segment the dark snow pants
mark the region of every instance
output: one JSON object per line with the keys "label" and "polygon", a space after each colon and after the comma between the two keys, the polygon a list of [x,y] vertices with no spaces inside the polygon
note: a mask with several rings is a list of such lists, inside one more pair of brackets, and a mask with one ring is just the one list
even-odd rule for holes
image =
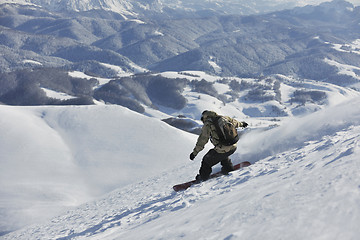
{"label": "dark snow pants", "polygon": [[209,177],[212,171],[212,167],[220,162],[222,166],[222,172],[226,173],[232,171],[233,169],[233,165],[229,157],[231,155],[237,150],[235,149],[229,152],[223,153],[219,153],[217,152],[213,149],[211,149],[203,158],[199,172],[200,175],[202,180],[207,180]]}

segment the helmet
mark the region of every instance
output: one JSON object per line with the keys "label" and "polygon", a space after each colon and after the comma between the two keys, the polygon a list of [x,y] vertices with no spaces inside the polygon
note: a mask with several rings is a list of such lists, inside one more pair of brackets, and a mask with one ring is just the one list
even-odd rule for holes
{"label": "helmet", "polygon": [[213,111],[206,110],[204,111],[203,112],[201,116],[201,121],[204,122],[205,122],[207,118],[211,117],[215,117],[219,115],[217,113]]}

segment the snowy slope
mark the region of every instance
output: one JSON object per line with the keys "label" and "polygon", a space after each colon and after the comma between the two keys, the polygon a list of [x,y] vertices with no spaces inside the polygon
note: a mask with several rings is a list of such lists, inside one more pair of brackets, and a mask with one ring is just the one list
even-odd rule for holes
{"label": "snowy slope", "polygon": [[[116,107],[74,108],[55,109],[51,108],[23,109],[18,110],[18,114],[30,111],[29,120],[44,117],[48,126],[58,130],[60,136],[78,147],[82,151],[70,151],[69,158],[76,156],[77,161],[88,161],[79,165],[88,169],[82,173],[88,172],[96,181],[91,181],[90,176],[84,179],[93,183],[98,181],[110,171],[98,158],[118,169],[143,165],[142,171],[144,175],[153,164],[146,165],[138,156],[147,156],[152,163],[166,159],[167,167],[158,169],[143,176],[142,181],[129,175],[133,183],[118,189],[96,200],[87,203],[54,218],[50,221],[28,227],[4,236],[5,239],[265,239],[357,239],[360,232],[358,225],[360,221],[360,164],[358,160],[360,149],[360,97],[355,98],[301,118],[292,118],[285,121],[280,127],[264,132],[252,131],[242,137],[238,150],[233,157],[234,161],[249,160],[254,164],[246,169],[232,173],[228,176],[202,183],[183,192],[176,193],[170,188],[173,184],[192,179],[200,164],[201,155],[193,162],[187,160],[188,153],[194,143],[195,138],[159,123],[154,124],[155,120],[142,117]],[[114,122],[114,118],[108,119],[107,111],[118,118],[125,117],[136,125],[144,121],[149,122],[152,133],[163,133],[168,135],[168,143],[161,142],[161,137],[151,141],[146,137],[133,150],[124,153],[134,157],[132,162],[120,163],[122,158],[115,158],[113,152],[122,155],[125,148],[114,142],[120,141],[117,136],[126,130]],[[175,159],[171,162],[167,156],[171,150]],[[1,107],[2,113],[10,114],[7,107]],[[89,136],[107,136],[106,140],[99,138],[93,139]],[[86,138],[79,133],[91,132]],[[106,127],[103,134],[100,125]],[[97,165],[98,173],[91,165]],[[80,121],[85,121],[85,125],[79,125]],[[150,130],[144,127],[141,132]],[[174,145],[174,138],[178,139]],[[93,111],[100,113],[95,115]]]}
{"label": "snowy slope", "polygon": [[[260,138],[254,133],[270,126],[279,126],[290,122],[294,125],[293,113],[298,112],[308,114],[317,109],[327,108],[359,96],[359,92],[331,84],[308,80],[298,81],[292,78],[278,75],[281,82],[281,101],[257,102],[241,102],[240,99],[226,104],[211,95],[194,92],[188,86],[183,93],[187,100],[185,109],[177,110],[160,107],[161,112],[147,107],[145,114],[154,118],[145,117],[118,106],[103,105],[82,107],[20,107],[0,106],[0,111],[2,116],[0,128],[3,137],[1,141],[1,203],[1,232],[7,232],[26,225],[42,221],[58,214],[69,208],[94,199],[114,189],[132,184],[163,172],[167,169],[171,170],[180,163],[187,162],[188,156],[194,145],[196,137],[177,130],[157,120],[179,115],[184,115],[197,120],[204,109],[210,109],[249,122],[251,131],[241,143],[243,147],[234,158],[249,160],[253,162],[279,152],[269,152],[278,148],[282,151],[286,148],[302,147],[292,140],[302,136],[293,130],[274,146],[269,146],[269,139],[278,139],[283,130],[275,137]],[[230,90],[226,82],[222,82],[220,77],[208,75],[203,72],[188,71],[180,73],[176,72],[165,72],[160,74],[169,78],[186,78],[197,81],[205,80],[212,83],[219,94],[227,94]],[[292,104],[289,100],[294,91],[301,88],[325,91],[327,95],[327,103],[323,105],[308,103],[302,105]],[[171,182],[185,181],[193,178],[199,168],[199,159],[196,164],[188,163],[191,169]],[[274,106],[279,106],[288,112],[288,117],[274,117],[270,110]],[[71,97],[45,89],[46,93],[58,98]],[[239,81],[255,81],[252,79],[234,78],[228,79]],[[101,84],[105,84],[109,79],[98,79]],[[80,76],[80,72],[70,72],[75,76]],[[263,116],[256,117],[260,111],[264,111]]]}
{"label": "snowy slope", "polygon": [[[177,110],[159,106],[161,111],[173,116],[182,115],[195,119],[200,119],[201,114],[204,109],[210,109],[223,114],[241,119],[252,118],[252,126],[256,126],[255,119],[276,118],[287,116],[294,116],[305,115],[323,108],[336,105],[352,97],[359,96],[359,92],[347,87],[342,87],[334,84],[305,79],[300,80],[296,78],[277,74],[261,80],[248,78],[228,77],[225,81],[221,81],[225,78],[217,76],[210,75],[200,71],[194,71],[172,72],[161,72],[160,75],[169,78],[185,78],[191,81],[201,81],[205,80],[212,84],[217,94],[222,95],[227,100],[225,104],[220,98],[194,90],[191,85],[187,85],[182,94],[187,99],[187,104],[183,109]],[[310,91],[320,91],[326,95],[323,101],[307,101],[303,103],[298,103],[292,100],[295,92],[299,90]],[[268,83],[270,79],[275,79],[280,83],[278,99],[268,100],[264,97],[267,94],[271,96],[275,94],[273,90],[267,90],[275,87]],[[243,89],[234,96],[235,90],[229,86],[231,81],[240,83],[257,84],[249,88],[243,87]],[[257,87],[265,90],[259,94],[249,94]]]}
{"label": "snowy slope", "polygon": [[159,120],[141,115],[119,106],[58,107],[13,107],[0,105],[0,130],[1,134],[0,143],[0,210],[1,214],[0,221],[1,231],[9,231],[30,223],[34,223],[55,215],[64,210],[64,208],[76,206],[117,188],[146,178],[172,168],[183,162],[184,157],[191,149],[195,137],[169,126]]}

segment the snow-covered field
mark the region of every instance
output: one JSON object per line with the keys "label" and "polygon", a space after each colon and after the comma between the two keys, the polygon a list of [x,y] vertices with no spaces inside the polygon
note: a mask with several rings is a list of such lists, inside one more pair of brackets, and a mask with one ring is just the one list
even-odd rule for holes
{"label": "snow-covered field", "polygon": [[[351,91],[340,100],[338,94],[330,94],[329,105],[314,113],[299,117],[290,116],[282,120],[278,127],[265,131],[253,129],[244,132],[237,151],[232,158],[234,162],[251,161],[251,166],[221,178],[211,180],[177,193],[172,190],[172,185],[193,179],[198,170],[204,151],[193,161],[187,159],[196,141],[196,136],[176,129],[153,117],[147,117],[119,106],[101,105],[94,106],[40,107],[20,107],[0,106],[0,147],[0,197],[1,231],[6,232],[16,228],[20,229],[0,237],[4,239],[230,239],[358,239],[360,216],[360,142],[360,96]],[[247,122],[253,126],[260,119],[248,118]],[[206,105],[201,101],[196,112]]]}

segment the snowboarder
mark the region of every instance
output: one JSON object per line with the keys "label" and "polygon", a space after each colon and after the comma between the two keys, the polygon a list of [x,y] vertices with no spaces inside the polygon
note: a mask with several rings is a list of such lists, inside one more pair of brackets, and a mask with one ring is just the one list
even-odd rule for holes
{"label": "snowboarder", "polygon": [[228,121],[232,123],[235,128],[243,127],[244,128],[249,125],[245,122],[240,122],[234,119],[227,116],[220,116],[215,112],[206,110],[202,113],[201,120],[204,124],[202,128],[200,136],[199,136],[195,147],[193,151],[190,155],[190,159],[194,160],[198,153],[203,150],[207,142],[210,140],[215,147],[207,152],[205,156],[203,157],[199,173],[196,177],[196,179],[198,182],[207,180],[212,172],[212,167],[220,162],[222,166],[221,170],[223,174],[227,174],[234,169],[233,165],[229,157],[231,155],[235,152],[237,148],[237,144],[235,143],[231,145],[222,145],[218,132],[219,127],[216,125],[215,121],[218,117],[222,117]]}

